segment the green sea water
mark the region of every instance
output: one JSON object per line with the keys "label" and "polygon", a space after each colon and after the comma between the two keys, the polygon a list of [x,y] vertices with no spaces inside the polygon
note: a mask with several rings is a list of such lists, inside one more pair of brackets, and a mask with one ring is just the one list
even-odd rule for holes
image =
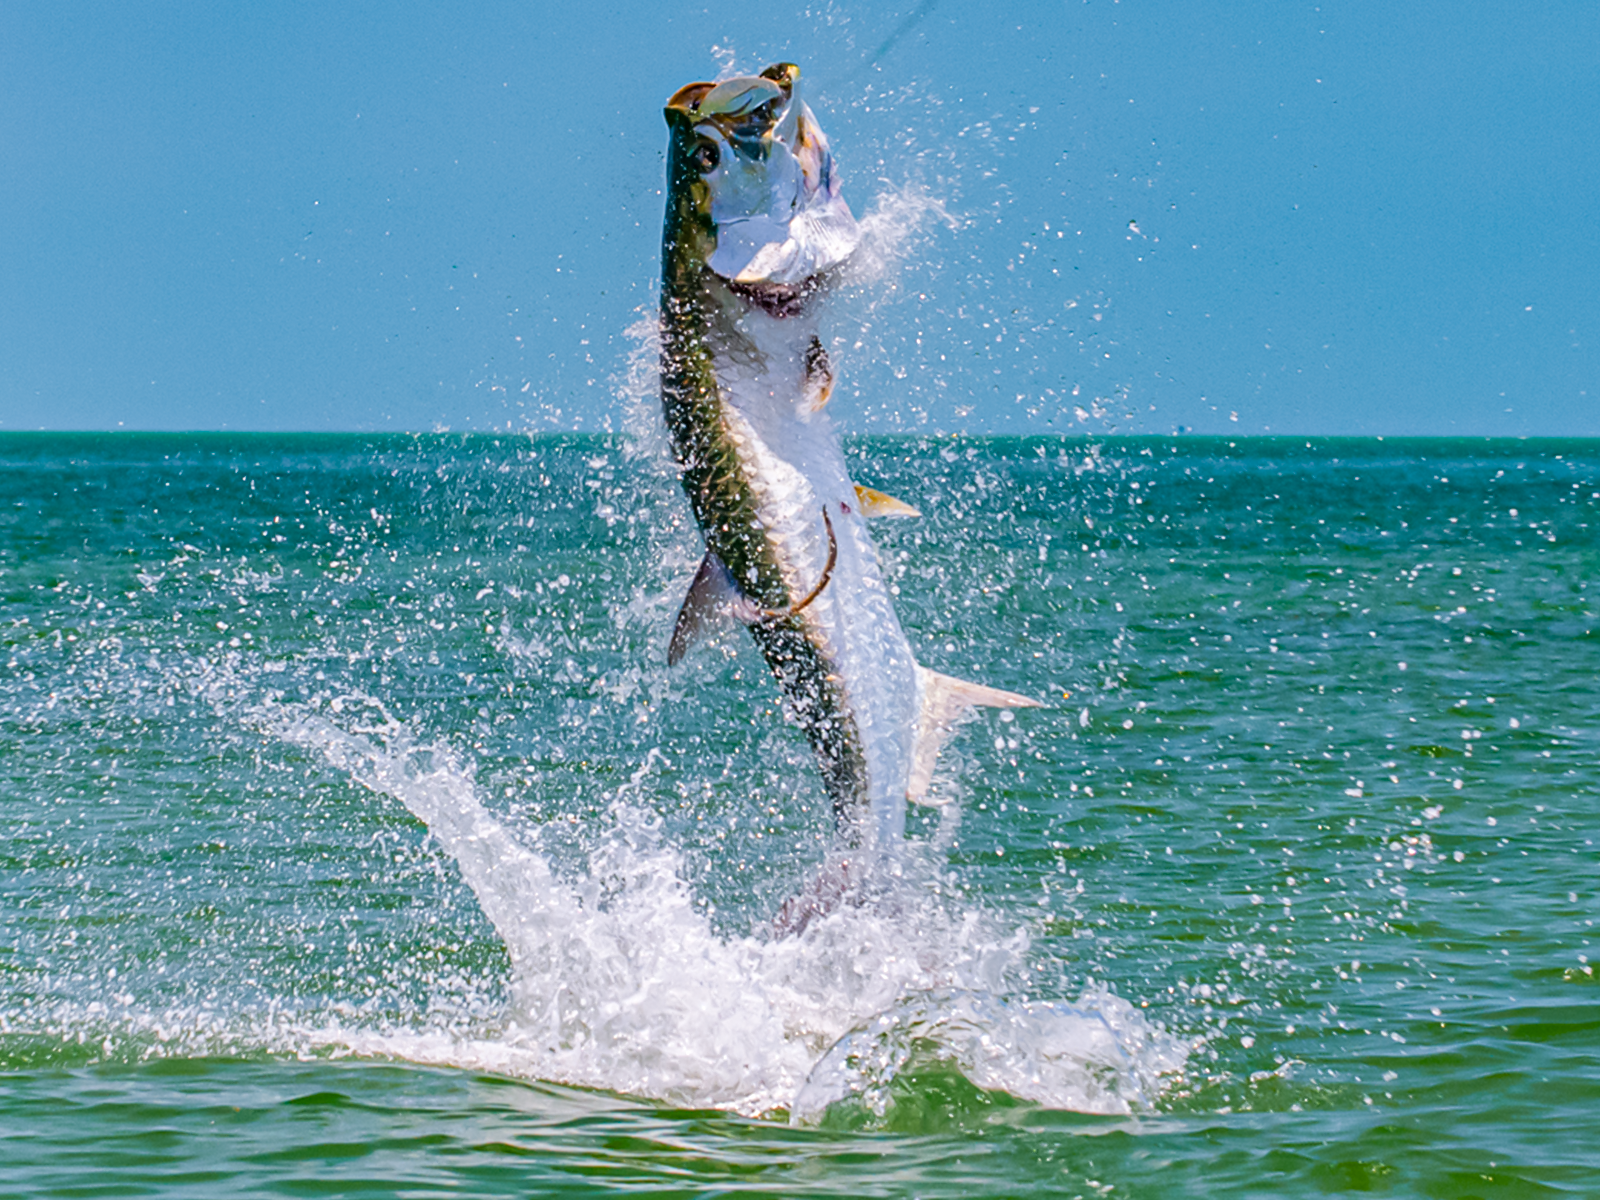
{"label": "green sea water", "polygon": [[605,437],[5,435],[0,446],[0,1196],[41,1196],[1290,1196],[1356,1193],[1450,1197],[1600,1196],[1600,986],[1597,982],[1600,442],[1264,439],[881,439],[850,444],[856,475],[926,514],[874,527],[904,626],[927,666],[1046,700],[1045,709],[982,713],[961,731],[909,828],[901,888],[778,939],[769,921],[828,851],[830,810],[807,750],[742,633],[666,668],[664,646],[701,546],[656,449]]}

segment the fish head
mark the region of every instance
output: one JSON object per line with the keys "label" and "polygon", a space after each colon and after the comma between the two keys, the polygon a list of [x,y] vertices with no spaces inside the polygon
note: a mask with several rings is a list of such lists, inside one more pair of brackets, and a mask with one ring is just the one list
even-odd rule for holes
{"label": "fish head", "polygon": [[799,68],[782,62],[756,75],[689,84],[673,95],[664,109],[671,136],[668,172],[673,198],[668,211],[678,208],[691,253],[722,278],[735,284],[787,288],[805,284],[846,259],[860,240],[855,220],[841,195],[827,139],[799,94]]}

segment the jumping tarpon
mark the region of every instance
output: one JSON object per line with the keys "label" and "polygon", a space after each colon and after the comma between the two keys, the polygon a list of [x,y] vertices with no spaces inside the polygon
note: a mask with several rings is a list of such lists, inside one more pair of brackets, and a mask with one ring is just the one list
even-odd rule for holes
{"label": "jumping tarpon", "polygon": [[817,311],[834,273],[859,243],[858,227],[840,191],[827,141],[798,92],[799,68],[781,62],[756,75],[688,84],[664,108],[670,135],[661,289],[661,392],[666,422],[689,501],[707,544],[706,554],[677,618],[667,658],[675,664],[706,629],[730,619],[746,624],[816,755],[844,845],[889,853],[903,836],[906,803],[924,798],[938,752],[960,714],[972,706],[1034,707],[1030,698],[941,675],[919,665],[897,619],[866,524],[868,516],[917,516],[912,507],[853,482],[825,409],[835,377],[817,327]]}

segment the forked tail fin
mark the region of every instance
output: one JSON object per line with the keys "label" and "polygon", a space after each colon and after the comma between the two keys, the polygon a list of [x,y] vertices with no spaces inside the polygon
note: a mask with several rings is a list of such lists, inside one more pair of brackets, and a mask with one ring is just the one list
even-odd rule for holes
{"label": "forked tail fin", "polygon": [[1028,697],[945,675],[918,665],[917,672],[921,700],[906,797],[917,804],[923,802],[929,786],[938,753],[951,734],[957,719],[969,709],[982,706],[1006,708],[1039,707],[1039,702]]}

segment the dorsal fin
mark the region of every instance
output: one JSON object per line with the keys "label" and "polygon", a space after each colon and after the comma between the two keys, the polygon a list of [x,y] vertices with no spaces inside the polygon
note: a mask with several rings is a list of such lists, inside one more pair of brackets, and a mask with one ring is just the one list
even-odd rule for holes
{"label": "dorsal fin", "polygon": [[921,516],[920,511],[908,504],[882,492],[858,484],[854,486],[860,512],[868,518],[908,518]]}
{"label": "dorsal fin", "polygon": [[921,700],[907,788],[907,798],[916,803],[922,803],[929,787],[937,755],[949,737],[957,720],[972,708],[982,706],[1009,708],[1039,707],[1039,702],[1027,697],[948,676],[918,665],[917,672]]}

